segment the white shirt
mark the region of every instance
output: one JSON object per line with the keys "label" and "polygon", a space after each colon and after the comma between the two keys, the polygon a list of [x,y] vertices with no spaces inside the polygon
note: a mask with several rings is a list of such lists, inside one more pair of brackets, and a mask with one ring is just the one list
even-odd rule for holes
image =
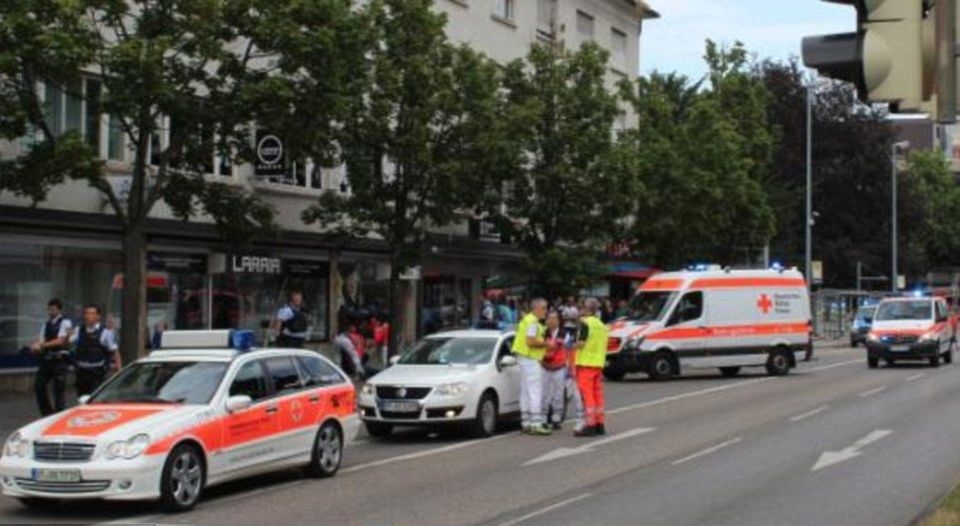
{"label": "white shirt", "polygon": [[[276,317],[280,322],[286,322],[294,318],[295,314],[294,310],[291,305],[287,304],[278,309]],[[293,332],[284,327],[281,332],[283,334],[289,336],[306,339],[308,335],[309,331],[306,331],[298,333]]]}
{"label": "white shirt", "polygon": [[[67,336],[73,327],[71,320],[60,315],[54,319],[50,321],[62,320],[60,324],[58,334],[58,338],[63,338]],[[41,327],[39,335],[39,339],[45,342],[46,322]]]}
{"label": "white shirt", "polygon": [[[101,334],[100,343],[110,352],[114,352],[118,350],[118,346],[115,333],[112,330],[104,328]],[[92,328],[88,328],[84,326],[81,327],[71,335],[69,342],[76,345],[81,329],[89,333],[94,332],[103,325],[98,323],[97,325]]]}

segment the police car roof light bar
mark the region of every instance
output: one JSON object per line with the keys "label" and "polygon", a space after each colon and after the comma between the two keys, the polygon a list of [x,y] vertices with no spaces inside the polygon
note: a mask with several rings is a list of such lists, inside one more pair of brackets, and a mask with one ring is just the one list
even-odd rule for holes
{"label": "police car roof light bar", "polygon": [[247,351],[255,346],[255,333],[250,330],[231,330],[182,330],[164,331],[161,336],[160,350],[220,349],[225,350],[234,349],[240,351]]}

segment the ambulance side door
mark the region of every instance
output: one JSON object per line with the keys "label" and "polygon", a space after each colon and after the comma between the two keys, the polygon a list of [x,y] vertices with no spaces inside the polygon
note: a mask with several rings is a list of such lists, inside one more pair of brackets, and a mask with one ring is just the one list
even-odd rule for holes
{"label": "ambulance side door", "polygon": [[223,420],[222,434],[224,450],[218,461],[221,473],[227,473],[239,471],[256,465],[271,457],[270,444],[278,428],[278,408],[275,399],[271,397],[266,369],[261,360],[250,360],[240,366],[230,384],[229,396],[245,395],[251,397],[252,403],[250,407],[228,414]]}
{"label": "ambulance side door", "polygon": [[668,320],[668,332],[677,336],[673,339],[676,350],[680,358],[689,357],[701,357],[706,349],[706,343],[708,330],[706,324],[704,291],[688,291],[681,296]]}

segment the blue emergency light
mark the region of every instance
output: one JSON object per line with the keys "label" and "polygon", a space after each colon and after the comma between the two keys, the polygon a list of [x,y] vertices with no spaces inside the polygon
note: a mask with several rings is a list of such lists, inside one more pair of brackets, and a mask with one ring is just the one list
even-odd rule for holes
{"label": "blue emergency light", "polygon": [[255,336],[254,331],[245,329],[235,329],[230,331],[229,338],[230,347],[236,350],[243,352],[249,351],[251,349],[255,346]]}

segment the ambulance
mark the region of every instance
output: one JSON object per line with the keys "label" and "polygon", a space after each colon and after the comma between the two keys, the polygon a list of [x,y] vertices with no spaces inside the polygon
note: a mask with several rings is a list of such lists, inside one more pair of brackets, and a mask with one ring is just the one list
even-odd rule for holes
{"label": "ambulance", "polygon": [[724,376],[735,376],[745,367],[764,367],[770,375],[786,375],[798,360],[812,356],[812,327],[808,289],[802,275],[794,269],[733,270],[710,266],[692,270],[656,274],[644,283],[630,303],[630,315],[611,324],[605,375],[610,380],[620,380],[628,373],[643,372],[656,380],[671,379],[688,370],[717,368]]}
{"label": "ambulance", "polygon": [[329,477],[338,471],[345,446],[359,429],[354,385],[338,367],[315,352],[293,349],[253,349],[251,331],[166,331],[162,336],[162,348],[121,370],[78,406],[31,423],[8,436],[0,458],[0,487],[6,496],[18,498],[26,507],[46,507],[52,499],[159,500],[165,510],[177,512],[192,509],[208,486],[264,472],[299,466],[310,476]]}

